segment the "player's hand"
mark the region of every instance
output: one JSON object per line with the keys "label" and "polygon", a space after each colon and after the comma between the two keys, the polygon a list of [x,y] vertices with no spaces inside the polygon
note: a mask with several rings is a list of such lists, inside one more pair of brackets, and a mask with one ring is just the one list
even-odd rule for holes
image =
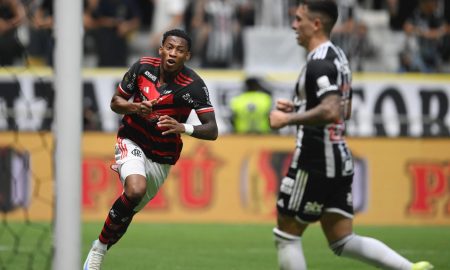
{"label": "player's hand", "polygon": [[147,117],[148,116],[152,113],[153,109],[152,110],[153,105],[157,103],[157,99],[152,99],[154,100],[145,101],[141,101],[143,102],[138,103],[139,107],[139,109],[137,112],[138,115],[143,117]]}
{"label": "player's hand", "polygon": [[279,110],[272,110],[269,117],[270,123],[271,128],[276,129],[278,129],[288,125],[289,121],[289,114],[281,111]]}
{"label": "player's hand", "polygon": [[289,112],[293,112],[294,110],[294,105],[292,101],[291,100],[283,99],[278,99],[276,103],[276,109],[286,113]]}
{"label": "player's hand", "polygon": [[184,125],[171,117],[167,115],[163,115],[159,117],[157,125],[160,129],[164,130],[161,135],[173,134],[177,134],[184,133],[185,131]]}

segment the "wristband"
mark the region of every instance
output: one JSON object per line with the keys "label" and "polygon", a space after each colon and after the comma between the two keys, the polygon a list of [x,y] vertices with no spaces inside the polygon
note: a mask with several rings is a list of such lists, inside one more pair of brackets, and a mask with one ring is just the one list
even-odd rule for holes
{"label": "wristband", "polygon": [[187,124],[183,123],[185,130],[185,132],[184,133],[188,135],[192,135],[192,134],[194,131],[194,126],[190,124]]}

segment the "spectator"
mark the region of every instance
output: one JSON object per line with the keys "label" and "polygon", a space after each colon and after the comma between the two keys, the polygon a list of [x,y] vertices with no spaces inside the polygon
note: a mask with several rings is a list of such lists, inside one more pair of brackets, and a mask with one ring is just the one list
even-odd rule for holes
{"label": "spectator", "polygon": [[22,24],[25,17],[25,10],[23,4],[18,0],[0,0],[0,65],[13,65],[15,60],[19,59],[23,54],[23,47],[17,37],[17,31],[18,27]]}
{"label": "spectator", "polygon": [[389,14],[389,21],[390,29],[394,31],[403,31],[403,26],[407,18],[410,17],[416,8],[419,0],[387,0],[387,6]]}
{"label": "spectator", "polygon": [[30,30],[30,40],[28,48],[29,57],[27,62],[31,65],[36,65],[38,66],[47,65],[51,66],[53,62],[53,50],[54,46],[53,27],[53,0],[44,0],[40,2],[34,0],[31,8],[32,16]]}
{"label": "spectator", "polygon": [[156,54],[160,46],[163,33],[171,29],[184,29],[184,14],[187,4],[186,0],[153,0],[154,4],[153,21],[152,19],[150,42],[151,52]]}
{"label": "spectator", "polygon": [[342,49],[349,59],[352,70],[359,71],[363,71],[363,62],[364,58],[370,56],[372,53],[371,46],[369,42],[367,33],[368,29],[367,25],[357,17],[358,3],[354,0],[339,0],[337,1],[339,12],[339,17],[332,33],[332,41]]}
{"label": "spectator", "polygon": [[197,38],[197,43],[199,41],[202,54],[201,57],[201,66],[207,68],[226,68],[230,67],[237,62],[238,64],[243,59],[238,59],[237,54],[238,47],[237,44],[237,39],[241,30],[237,18],[237,4],[230,0],[207,0],[202,2],[202,6],[198,11],[194,18],[201,29],[197,30],[201,33]]}
{"label": "spectator", "polygon": [[245,91],[231,100],[232,119],[231,120],[233,127],[235,133],[242,134],[266,134],[271,132],[268,119],[269,114],[272,107],[272,97],[264,88],[258,78],[249,77],[245,82]]}
{"label": "spectator", "polygon": [[407,36],[405,46],[399,55],[400,59],[400,71],[405,72],[422,72],[426,73],[433,72],[437,72],[441,71],[442,65],[442,44],[445,33],[445,25],[443,15],[440,11],[438,0],[419,0],[419,5],[413,14],[405,23],[403,28]]}
{"label": "spectator", "polygon": [[290,24],[288,13],[290,9],[290,4],[288,0],[256,0],[255,9],[255,17],[256,23],[255,21],[256,26],[269,27],[289,27],[289,22]]}
{"label": "spectator", "polygon": [[128,39],[133,32],[139,28],[140,24],[140,12],[135,0],[89,0],[85,11],[84,22],[86,30],[91,31],[95,42],[96,52],[98,59],[98,66],[103,67],[122,67],[127,65],[128,51]]}

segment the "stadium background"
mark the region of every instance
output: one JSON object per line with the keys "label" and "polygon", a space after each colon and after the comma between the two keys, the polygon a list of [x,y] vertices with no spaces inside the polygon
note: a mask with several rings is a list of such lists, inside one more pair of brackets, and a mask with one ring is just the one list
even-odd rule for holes
{"label": "stadium background", "polygon": [[[355,73],[354,117],[349,124],[349,143],[357,159],[357,173],[354,198],[358,213],[356,226],[404,226],[408,228],[434,227],[447,229],[450,224],[450,134],[450,79],[448,74],[396,74],[392,57],[394,42],[381,46],[382,39],[374,39],[380,47],[380,59],[367,60],[366,69],[373,72]],[[267,32],[254,29],[247,32],[252,41],[245,44],[252,53],[245,60],[242,69],[215,70],[198,69],[210,89],[213,104],[216,108],[221,136],[217,142],[200,142],[184,136],[185,146],[183,154],[160,194],[136,217],[136,221],[143,224],[161,223],[238,224],[274,225],[274,208],[278,182],[288,163],[294,140],[291,129],[282,130],[282,136],[233,135],[230,131],[228,101],[243,90],[243,81],[249,74],[261,76],[274,97],[289,97],[297,75],[303,52],[296,47],[290,29],[277,31],[268,39]],[[51,69],[26,66],[4,67],[0,73],[0,204],[2,212],[2,222],[0,226],[0,269],[49,269],[52,255],[52,242],[55,197],[54,160],[54,102],[53,73]],[[84,113],[95,113],[95,131],[84,131],[82,140],[82,222],[102,222],[112,202],[121,190],[117,177],[110,169],[118,117],[109,111],[109,99],[126,68],[100,69],[86,67],[83,72],[83,91]],[[383,23],[384,15],[367,11],[368,18],[372,18],[372,34],[395,40],[397,35],[389,32]],[[290,55],[278,54],[279,39],[285,40]],[[262,52],[256,45],[263,41],[267,45]],[[273,57],[260,57],[268,51],[275,51]],[[275,61],[280,61],[278,70],[272,70]],[[442,266],[450,264],[448,259],[441,262]],[[387,70],[390,73],[373,73]]]}

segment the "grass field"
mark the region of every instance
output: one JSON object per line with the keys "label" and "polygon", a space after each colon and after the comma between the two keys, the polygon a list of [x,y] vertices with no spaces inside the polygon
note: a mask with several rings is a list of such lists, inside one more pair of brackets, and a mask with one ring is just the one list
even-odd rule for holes
{"label": "grass field", "polygon": [[[150,224],[136,223],[131,225],[121,242],[110,250],[105,258],[103,269],[107,270],[130,269],[175,270],[179,269],[188,270],[246,270],[277,269],[275,248],[271,231],[272,225],[190,224]],[[437,270],[443,270],[450,269],[450,227],[375,227],[361,226],[355,228],[355,232],[361,235],[372,236],[381,240],[395,249],[401,254],[414,261],[426,259],[432,262]],[[336,257],[328,248],[319,226],[315,225],[308,229],[303,238],[303,245],[308,264],[308,269],[313,270],[354,270],[375,269],[361,263],[344,258]],[[83,261],[90,247],[92,240],[96,238],[101,228],[101,223],[85,223],[83,227]]]}

